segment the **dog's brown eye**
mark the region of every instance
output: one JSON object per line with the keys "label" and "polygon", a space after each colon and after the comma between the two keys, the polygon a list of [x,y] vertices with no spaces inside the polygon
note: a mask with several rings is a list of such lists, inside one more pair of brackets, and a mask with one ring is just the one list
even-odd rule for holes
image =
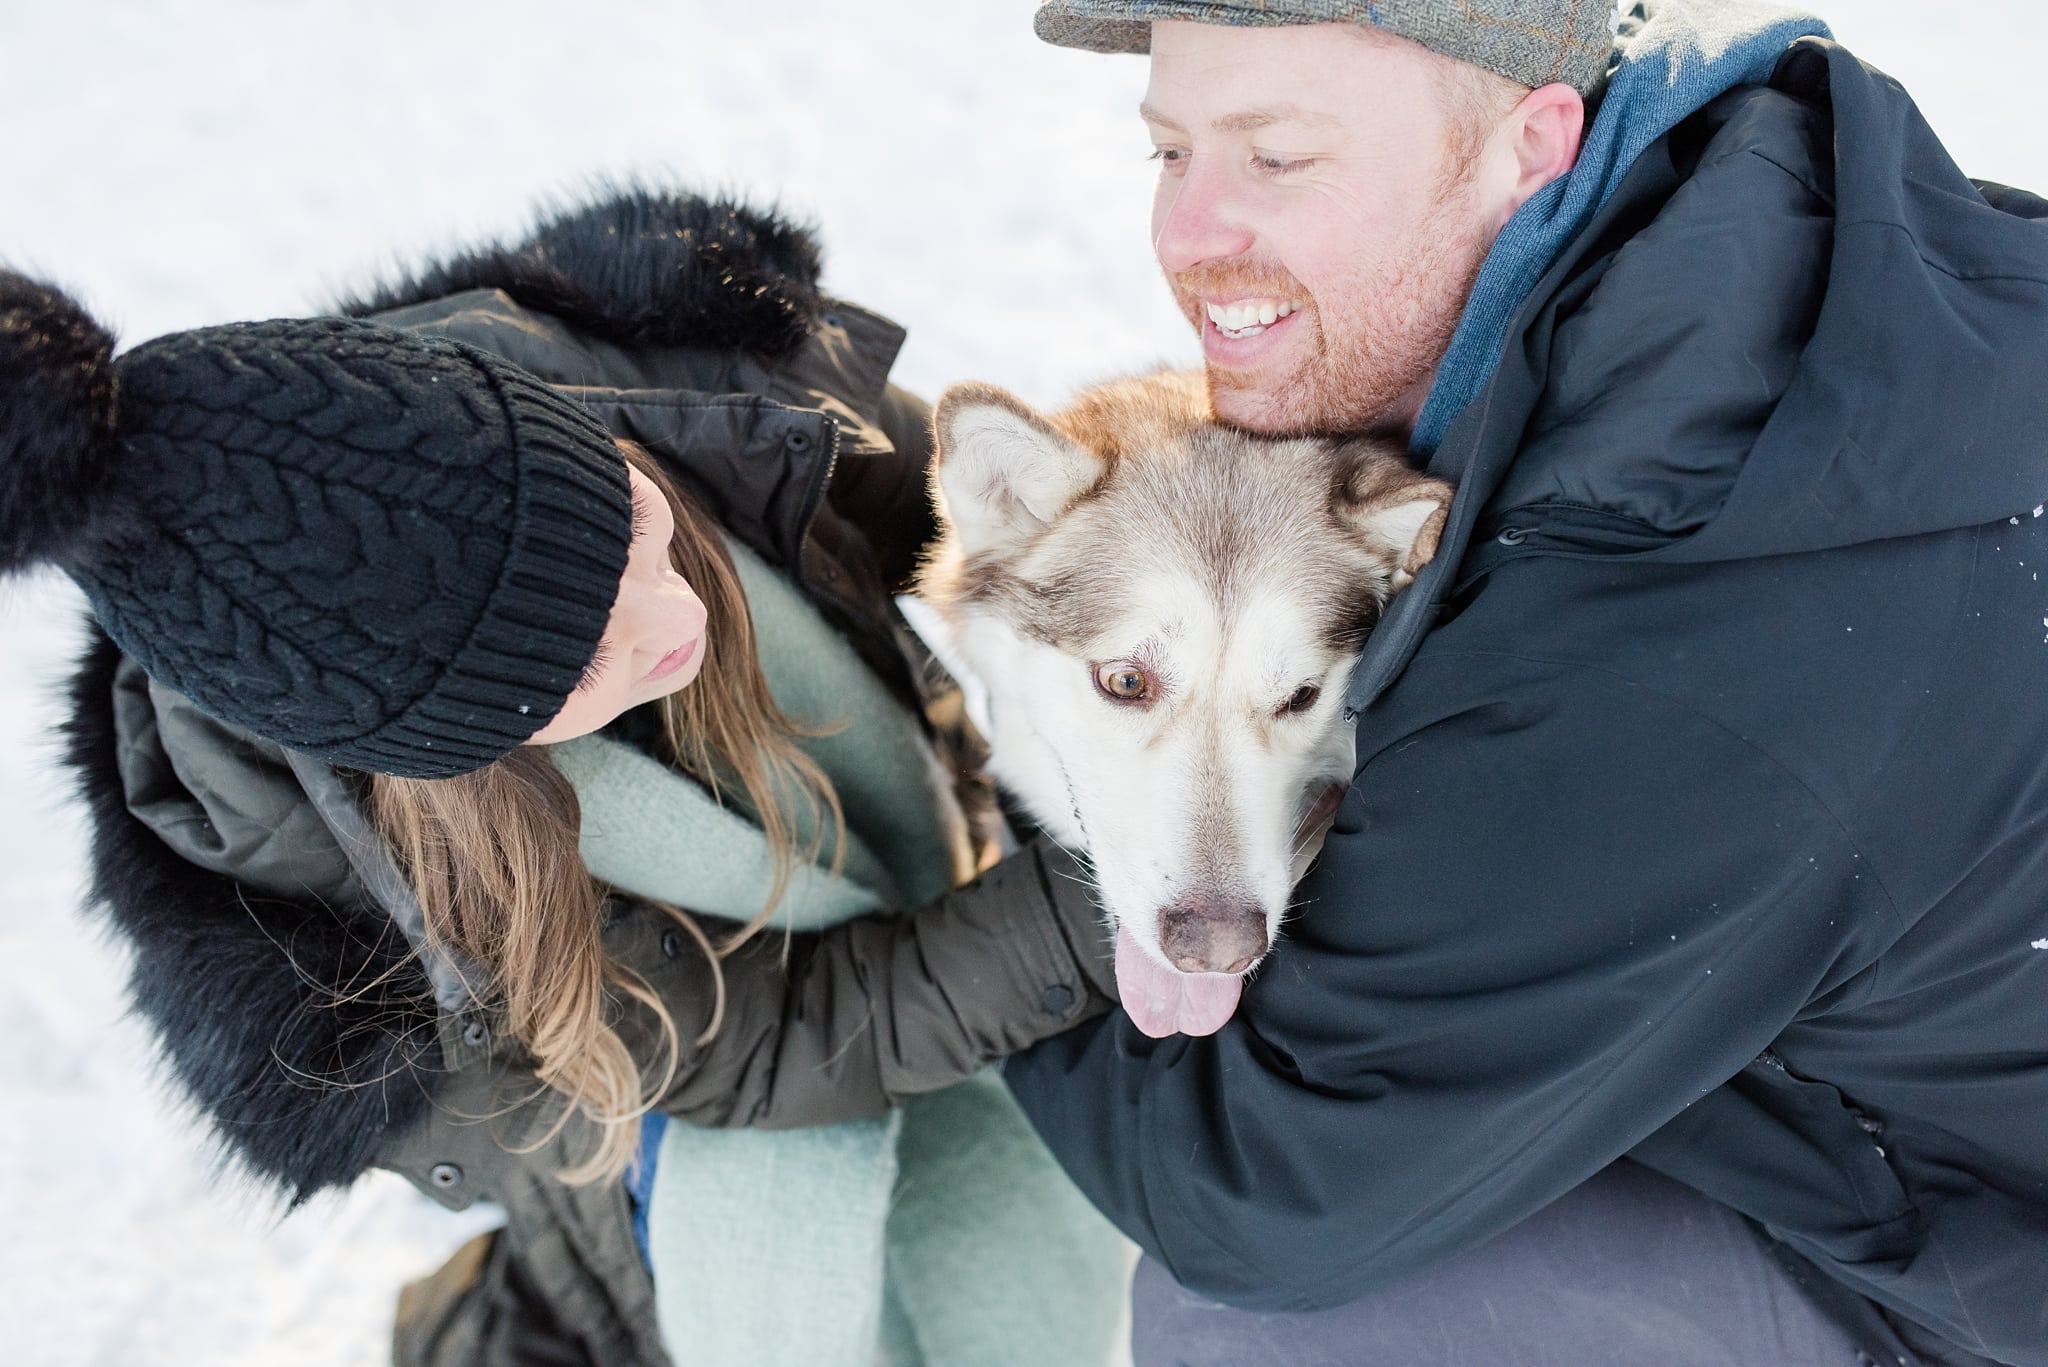
{"label": "dog's brown eye", "polygon": [[1281,708],[1284,713],[1301,713],[1313,707],[1320,695],[1320,688],[1312,684],[1304,684],[1294,692]]}
{"label": "dog's brown eye", "polygon": [[1141,669],[1127,662],[1118,662],[1098,666],[1095,673],[1096,686],[1106,696],[1118,702],[1142,702],[1148,698],[1151,690],[1150,679]]}

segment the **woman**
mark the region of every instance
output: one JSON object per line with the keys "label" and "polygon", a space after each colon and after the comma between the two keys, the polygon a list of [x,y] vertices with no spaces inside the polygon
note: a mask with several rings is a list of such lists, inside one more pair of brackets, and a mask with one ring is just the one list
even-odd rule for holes
{"label": "woman", "polygon": [[[928,533],[921,407],[884,380],[900,334],[880,318],[821,298],[808,237],[732,206],[635,194],[549,223],[518,249],[469,256],[367,302],[373,321],[307,320],[205,330],[158,340],[110,363],[111,339],[69,301],[20,277],[0,277],[0,570],[54,560],[82,584],[106,633],[78,670],[69,758],[93,814],[96,892],[135,951],[134,994],[176,1073],[240,1164],[301,1199],[382,1164],[454,1207],[488,1196],[508,1222],[406,1296],[397,1341],[400,1362],[667,1362],[633,1218],[652,1218],[651,1252],[719,1249],[687,1234],[708,1193],[663,1220],[663,1189],[719,1162],[672,1126],[659,1165],[643,1114],[776,1128],[846,1120],[972,1078],[985,1063],[1105,1008],[1110,974],[1079,871],[1035,847],[910,917],[825,922],[939,893],[971,859],[959,808],[923,776],[937,748],[920,682],[887,598]],[[662,1274],[669,1342],[718,1326],[766,1331],[713,1287]],[[907,1357],[946,1317],[893,1285],[881,1304]],[[888,1215],[895,1131],[859,1138],[865,1199]],[[749,634],[757,624],[790,675],[840,651],[835,673],[770,689]],[[820,927],[751,934],[771,908]],[[1078,1231],[1079,1264],[1102,1266],[1100,1231]],[[840,806],[895,754],[894,780]],[[734,915],[738,926],[709,930],[682,908]],[[833,704],[792,721],[783,699]],[[619,438],[645,449],[630,474]]]}

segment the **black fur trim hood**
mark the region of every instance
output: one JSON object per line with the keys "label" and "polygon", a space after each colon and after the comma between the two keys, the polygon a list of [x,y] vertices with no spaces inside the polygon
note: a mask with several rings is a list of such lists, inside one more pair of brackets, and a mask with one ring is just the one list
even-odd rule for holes
{"label": "black fur trim hood", "polygon": [[785,359],[804,343],[825,307],[819,288],[822,252],[813,232],[776,214],[733,201],[631,186],[605,189],[595,204],[550,212],[519,243],[470,250],[339,303],[339,310],[358,317],[381,313],[475,289],[500,289],[519,303],[610,341],[629,346],[711,345]]}
{"label": "black fur trim hood", "polygon": [[[137,670],[118,680],[123,656],[97,631],[71,683],[64,755],[91,828],[91,901],[132,952],[130,999],[158,1042],[164,1067],[210,1122],[224,1156],[234,1166],[277,1186],[294,1205],[326,1188],[346,1185],[372,1165],[388,1136],[408,1130],[427,1113],[434,1076],[443,1068],[433,990],[402,932],[382,910],[367,902],[308,893],[296,898],[269,895],[182,858],[131,810],[131,802],[160,798],[179,784],[166,756],[142,744],[133,711],[149,707]],[[148,761],[160,766],[153,775],[132,768]]]}

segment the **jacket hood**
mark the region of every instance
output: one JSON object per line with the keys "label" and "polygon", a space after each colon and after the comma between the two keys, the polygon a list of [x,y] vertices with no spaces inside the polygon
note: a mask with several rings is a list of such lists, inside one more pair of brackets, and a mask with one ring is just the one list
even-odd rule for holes
{"label": "jacket hood", "polygon": [[1449,597],[1505,560],[1528,554],[1585,554],[1697,563],[1790,554],[2028,517],[2048,492],[2048,203],[2028,194],[1977,185],[1959,171],[1902,88],[1831,41],[1807,37],[1791,44],[1767,87],[1738,86],[1656,141],[1523,301],[1489,383],[1451,425],[1428,470],[1459,485],[1436,557],[1390,606],[1353,677],[1348,704],[1363,710],[1399,675]]}
{"label": "jacket hood", "polygon": [[1831,42],[1807,38],[1790,48],[1767,91],[1749,87],[1723,97],[1644,156],[1638,179],[1665,178],[1647,223],[1626,208],[1615,226],[1629,235],[1562,294],[1573,303],[1554,329],[1548,382],[1520,456],[1492,499],[1501,520],[1545,502],[1600,509],[1640,524],[1656,559],[1694,563],[1802,552],[1989,523],[2033,511],[2048,492],[2048,222],[2032,196],[1985,193],[1958,170],[1903,89]]}
{"label": "jacket hood", "polygon": [[1472,401],[1498,363],[1512,318],[1546,269],[1608,201],[1650,144],[1728,89],[1766,81],[1789,44],[1802,35],[1830,36],[1826,25],[1809,12],[1777,3],[1726,4],[1723,0],[1635,0],[1617,25],[1613,67],[1604,91],[1588,108],[1588,121],[1573,167],[1521,203],[1491,245],[1410,437],[1411,452],[1425,457],[1437,451],[1452,420]]}
{"label": "jacket hood", "polygon": [[348,862],[298,786],[283,752],[246,739],[208,748],[179,772],[163,743],[158,712],[141,671],[96,630],[72,682],[65,758],[91,823],[92,901],[133,951],[130,988],[134,1009],[151,1025],[166,1069],[209,1120],[229,1162],[281,1188],[293,1204],[361,1175],[389,1136],[409,1130],[428,1111],[431,1078],[442,1070],[433,986],[399,924],[362,894]]}
{"label": "jacket hood", "polygon": [[1769,416],[1720,516],[1670,557],[1689,560],[1724,559],[1825,548],[1978,525],[2033,512],[2048,498],[2048,240],[2048,206],[2030,196],[1996,195],[1996,205],[1957,168],[1902,88],[1832,44],[1802,42],[1787,56],[1773,84],[1796,97],[1830,109],[1835,154],[1833,235],[1824,298],[1789,385]]}
{"label": "jacket hood", "polygon": [[545,215],[522,241],[468,251],[339,302],[339,310],[354,317],[383,313],[473,290],[500,290],[525,307],[548,313],[597,338],[627,346],[715,346],[784,359],[804,344],[827,305],[819,292],[821,250],[813,231],[768,212],[727,200],[635,187],[600,187],[597,202]]}

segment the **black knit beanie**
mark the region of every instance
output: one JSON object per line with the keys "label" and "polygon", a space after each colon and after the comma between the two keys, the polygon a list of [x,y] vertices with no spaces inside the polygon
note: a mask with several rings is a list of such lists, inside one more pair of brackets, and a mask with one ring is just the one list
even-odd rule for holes
{"label": "black knit beanie", "polygon": [[113,338],[69,297],[22,276],[0,270],[0,574],[53,562],[81,585],[106,633],[153,677],[224,721],[335,764],[409,777],[447,777],[481,768],[529,738],[558,712],[594,655],[625,568],[633,521],[626,465],[611,437],[591,414],[509,363],[463,344],[345,319],[286,320],[205,328],[159,338],[112,360]]}

